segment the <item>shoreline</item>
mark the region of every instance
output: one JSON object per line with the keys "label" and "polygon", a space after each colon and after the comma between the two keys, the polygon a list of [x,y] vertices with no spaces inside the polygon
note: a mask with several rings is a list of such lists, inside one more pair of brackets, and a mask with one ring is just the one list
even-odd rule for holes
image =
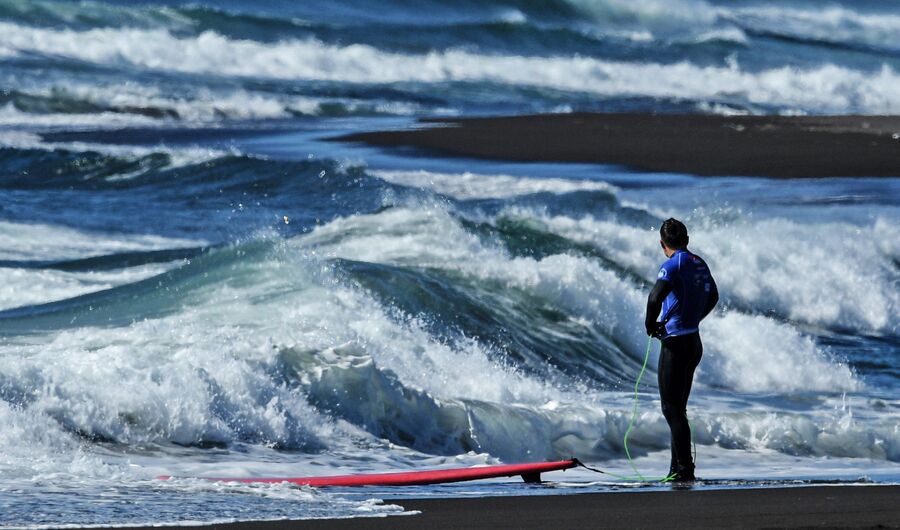
{"label": "shoreline", "polygon": [[857,177],[900,177],[900,116],[722,116],[718,115],[622,113],[617,114],[571,113],[494,117],[421,119],[421,128],[355,133],[325,139],[330,141],[359,143],[381,148],[413,148],[450,156],[525,162],[593,163],[619,165],[643,172],[683,173],[704,176],[741,176],[783,178]]}
{"label": "shoreline", "polygon": [[[875,485],[837,486],[821,485],[796,487],[712,490],[693,490],[688,486],[675,487],[670,491],[584,493],[580,494],[495,497],[387,500],[420,514],[332,519],[257,521],[202,525],[194,528],[214,528],[226,530],[273,530],[286,528],[299,530],[408,529],[589,528],[900,528],[900,485]],[[169,527],[162,523],[153,528]]]}

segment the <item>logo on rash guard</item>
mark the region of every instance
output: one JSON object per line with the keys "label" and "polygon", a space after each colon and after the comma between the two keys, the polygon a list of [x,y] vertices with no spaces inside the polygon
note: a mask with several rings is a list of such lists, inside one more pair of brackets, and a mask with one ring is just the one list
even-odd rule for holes
{"label": "logo on rash guard", "polygon": [[667,277],[667,271],[665,268],[661,268],[658,274],[658,279],[666,279]]}

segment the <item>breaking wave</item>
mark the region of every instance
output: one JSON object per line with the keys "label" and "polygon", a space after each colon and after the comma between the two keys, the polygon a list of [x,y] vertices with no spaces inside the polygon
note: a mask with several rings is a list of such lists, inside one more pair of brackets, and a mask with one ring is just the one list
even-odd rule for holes
{"label": "breaking wave", "polygon": [[[900,103],[898,76],[894,69],[886,64],[874,73],[831,64],[805,67],[784,66],[751,71],[736,66],[703,66],[688,62],[661,63],[615,61],[589,57],[537,57],[474,53],[458,49],[417,54],[387,52],[363,43],[344,46],[328,44],[314,38],[267,43],[232,39],[211,31],[188,37],[179,37],[166,30],[123,29],[55,30],[0,23],[0,48],[7,55],[27,52],[67,57],[99,65],[142,68],[154,71],[285,80],[375,84],[406,83],[495,83],[519,87],[543,88],[606,96],[667,98],[782,107],[817,112],[897,113]],[[289,112],[285,106],[275,107],[275,114]]]}

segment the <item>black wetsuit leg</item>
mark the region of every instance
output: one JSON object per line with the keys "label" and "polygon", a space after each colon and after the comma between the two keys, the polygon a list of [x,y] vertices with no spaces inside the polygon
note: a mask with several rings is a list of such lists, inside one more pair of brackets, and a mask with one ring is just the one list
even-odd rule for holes
{"label": "black wetsuit leg", "polygon": [[687,335],[663,338],[658,367],[658,381],[662,412],[669,426],[671,434],[672,462],[671,471],[686,476],[693,476],[694,466],[691,454],[691,435],[686,413],[686,406],[690,394],[694,373],[702,356],[702,343],[698,332]]}

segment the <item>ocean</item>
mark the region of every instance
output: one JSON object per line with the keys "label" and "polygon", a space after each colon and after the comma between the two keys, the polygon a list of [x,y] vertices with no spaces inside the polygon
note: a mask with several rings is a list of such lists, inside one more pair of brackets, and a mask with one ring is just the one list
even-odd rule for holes
{"label": "ocean", "polygon": [[[779,180],[638,173],[618,166],[481,161],[326,141],[343,133],[409,127],[419,118],[585,111],[744,114],[900,114],[900,8],[882,1],[537,0],[233,1],[0,1],[0,527],[162,524],[401,514],[391,500],[405,496],[542,495],[664,487],[573,470],[545,475],[546,485],[524,485],[505,480],[399,489],[332,490],[210,482],[195,477],[322,475],[456,467],[577,457],[605,470],[632,475],[621,444],[631,416],[634,383],[648,343],[642,324],[647,293],[664,258],[658,247],[658,226],[671,215],[688,223],[693,250],[709,261],[723,300],[703,326],[704,353],[688,409],[703,487],[752,487],[829,482],[899,483],[900,473],[900,178]],[[655,342],[629,447],[643,475],[662,475],[668,467],[668,431],[656,395]]]}

